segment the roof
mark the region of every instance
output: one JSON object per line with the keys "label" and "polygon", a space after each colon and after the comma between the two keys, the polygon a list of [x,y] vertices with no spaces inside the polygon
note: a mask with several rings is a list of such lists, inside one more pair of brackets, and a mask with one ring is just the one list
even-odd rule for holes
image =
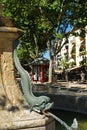
{"label": "roof", "polygon": [[33,65],[41,65],[41,64],[45,65],[49,64],[49,60],[43,57],[39,58],[37,58],[32,62],[29,64]]}

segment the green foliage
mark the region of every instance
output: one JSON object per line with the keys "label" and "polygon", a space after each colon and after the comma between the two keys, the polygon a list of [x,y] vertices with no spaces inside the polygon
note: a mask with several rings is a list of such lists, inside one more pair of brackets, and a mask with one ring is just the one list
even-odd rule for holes
{"label": "green foliage", "polygon": [[[47,48],[46,44],[48,40],[52,41],[54,37],[57,37],[58,40],[65,36],[66,30],[68,26],[69,25],[78,28],[83,28],[87,23],[87,1],[85,0],[81,1],[81,0],[41,0],[0,0],[2,1],[3,11],[3,16],[6,16],[11,18],[14,20],[15,26],[23,30],[24,30],[24,34],[21,38],[22,42],[23,40],[23,45],[21,50],[20,48],[20,59],[27,59],[25,60],[31,59],[36,57],[40,54],[38,53],[44,52]],[[56,32],[55,30],[56,28]],[[26,54],[26,58],[25,57]]]}
{"label": "green foliage", "polygon": [[66,69],[67,67],[68,69],[69,65],[68,61],[66,57],[64,59],[61,55],[60,61],[57,62],[59,62],[59,66],[61,66]]}
{"label": "green foliage", "polygon": [[61,39],[62,41],[63,35],[62,34],[56,33],[56,37],[57,39]]}
{"label": "green foliage", "polygon": [[28,62],[27,63],[30,61],[32,61],[32,58],[30,57],[34,57],[29,55],[33,53],[30,52],[31,50],[27,44],[26,45],[22,45],[18,51],[17,50],[18,56],[19,57],[20,57],[21,64],[22,63]]}
{"label": "green foliage", "polygon": [[[43,15],[42,17],[40,11],[39,6],[40,8],[39,4],[38,6],[39,2],[38,0],[37,1],[31,0],[33,1],[27,0],[21,0],[17,1],[17,0],[12,1],[6,0],[2,0],[3,8],[3,15],[9,17],[13,19],[16,27],[21,28],[23,31],[24,29],[24,35],[23,35],[21,40],[25,43],[24,44],[20,50],[22,52],[18,52],[20,53],[20,59],[22,58],[23,60],[23,58],[27,60],[28,60],[30,56],[32,58],[36,57],[36,52],[39,53],[45,51],[46,45],[46,38],[45,38],[49,32],[49,35],[51,30],[52,32],[52,28],[47,20]],[[23,51],[23,49],[26,49],[27,47],[28,49]],[[27,58],[26,59],[24,55],[26,55]],[[22,54],[23,53],[25,54]]]}

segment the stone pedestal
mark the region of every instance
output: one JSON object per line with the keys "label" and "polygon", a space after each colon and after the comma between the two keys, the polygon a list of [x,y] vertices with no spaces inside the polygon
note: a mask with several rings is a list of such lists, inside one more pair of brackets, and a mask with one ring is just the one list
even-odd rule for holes
{"label": "stone pedestal", "polygon": [[37,113],[32,111],[31,114],[29,110],[21,110],[23,111],[18,111],[13,113],[11,112],[4,111],[0,111],[0,130],[55,130],[55,124],[54,120],[50,117],[46,117],[45,115],[41,115]]}

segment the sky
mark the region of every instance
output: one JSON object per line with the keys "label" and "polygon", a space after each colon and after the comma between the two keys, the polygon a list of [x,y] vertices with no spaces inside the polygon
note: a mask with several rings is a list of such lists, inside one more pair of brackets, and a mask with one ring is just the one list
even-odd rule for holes
{"label": "sky", "polygon": [[43,55],[44,58],[50,59],[49,54],[49,52],[47,50]]}

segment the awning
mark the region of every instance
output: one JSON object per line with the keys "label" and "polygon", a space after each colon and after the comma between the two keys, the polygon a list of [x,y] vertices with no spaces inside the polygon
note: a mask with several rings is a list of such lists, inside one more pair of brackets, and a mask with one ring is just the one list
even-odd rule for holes
{"label": "awning", "polygon": [[37,58],[32,62],[29,64],[34,65],[39,65],[43,64],[44,65],[48,65],[49,64],[49,60],[45,58],[41,57],[42,58]]}

